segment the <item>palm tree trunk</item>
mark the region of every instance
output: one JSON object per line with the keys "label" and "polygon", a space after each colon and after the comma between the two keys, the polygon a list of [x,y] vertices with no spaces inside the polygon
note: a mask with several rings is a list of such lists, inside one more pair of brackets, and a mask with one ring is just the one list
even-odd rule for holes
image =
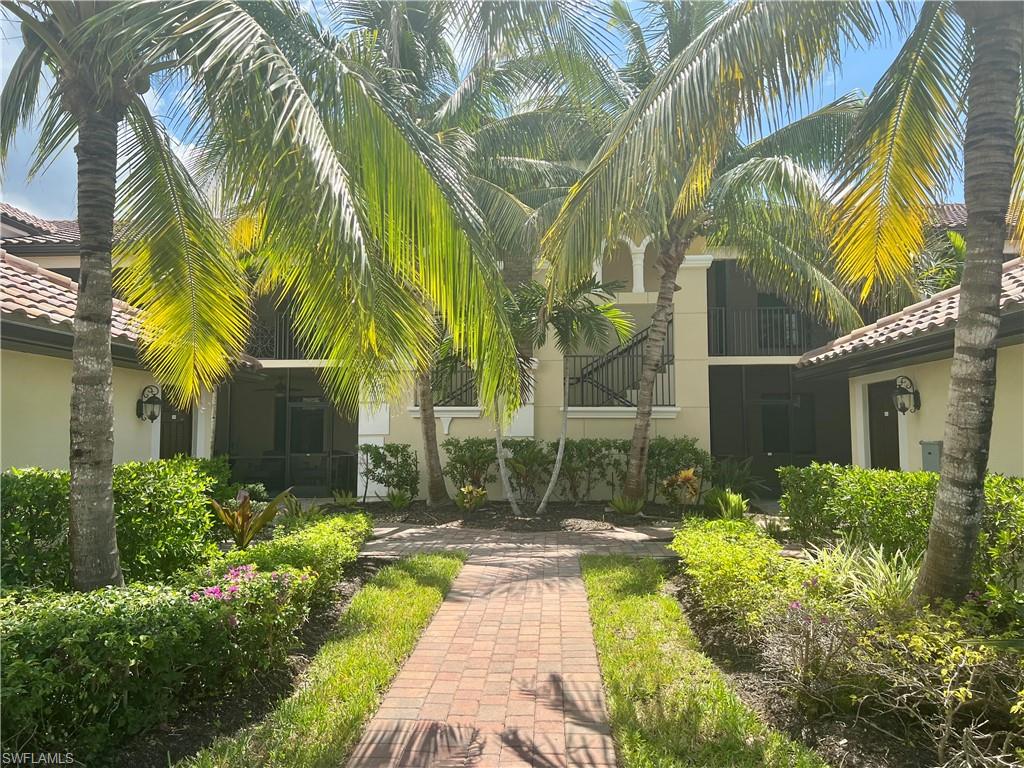
{"label": "palm tree trunk", "polygon": [[111,333],[112,293],[111,253],[115,195],[118,117],[107,110],[98,113],[85,109],[79,120],[79,138],[76,150],[78,166],[78,217],[81,237],[79,289],[74,321],[69,465],[71,470],[69,539],[72,586],[77,590],[86,591],[109,585],[122,585],[112,496],[113,434]]}
{"label": "palm tree trunk", "polygon": [[638,391],[637,410],[629,453],[623,493],[626,497],[638,500],[644,498],[646,473],[655,380],[661,363],[668,324],[673,314],[673,301],[678,273],[690,241],[686,238],[667,241],[659,258],[662,271],[657,300],[653,314],[648,337],[643,349],[643,359]]}
{"label": "palm tree trunk", "polygon": [[567,437],[569,380],[563,371],[563,398],[562,421],[559,442],[550,480],[544,495],[535,513],[539,516],[543,514],[557,484],[564,455],[564,451]]}
{"label": "palm tree trunk", "polygon": [[441,464],[437,440],[431,374],[427,371],[417,375],[418,399],[425,461],[428,479],[427,488],[427,506],[436,506],[450,501],[447,490]]}
{"label": "palm tree trunk", "polygon": [[967,90],[967,118],[964,150],[965,198],[968,213],[967,250],[961,287],[939,481],[925,558],[914,590],[920,602],[936,598],[960,599],[968,592],[984,501],[984,480],[987,467],[995,395],[996,341],[999,325],[1002,259],[1015,149],[1014,115],[1024,18],[1018,3],[959,3],[959,12],[974,29],[974,54]]}
{"label": "palm tree trunk", "polygon": [[496,454],[503,491],[514,515],[521,516],[520,509],[512,491],[510,480],[504,456],[504,452],[500,414],[497,403],[495,403],[495,430]]}

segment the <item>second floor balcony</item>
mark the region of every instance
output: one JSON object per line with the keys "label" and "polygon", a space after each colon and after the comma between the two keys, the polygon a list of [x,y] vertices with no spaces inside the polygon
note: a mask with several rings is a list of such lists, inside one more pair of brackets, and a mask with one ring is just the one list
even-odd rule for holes
{"label": "second floor balcony", "polygon": [[797,356],[828,341],[831,335],[800,311],[785,307],[755,307],[749,308],[709,307],[708,321],[709,356]]}

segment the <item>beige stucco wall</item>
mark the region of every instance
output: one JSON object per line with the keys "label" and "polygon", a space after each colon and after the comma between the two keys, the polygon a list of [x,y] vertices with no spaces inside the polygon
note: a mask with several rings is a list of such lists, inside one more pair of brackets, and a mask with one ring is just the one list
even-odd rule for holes
{"label": "beige stucco wall", "polygon": [[[674,303],[675,385],[675,409],[660,409],[652,423],[652,436],[694,436],[704,448],[710,448],[710,416],[708,386],[707,295],[707,269],[711,260],[694,250],[695,256],[680,269]],[[563,360],[555,345],[551,343],[536,351],[537,366],[534,400],[507,431],[544,440],[557,440],[561,429],[563,393]],[[366,436],[360,422],[360,442],[408,443],[421,452],[422,440],[420,423],[411,392],[406,398],[389,406],[386,434]],[[634,421],[632,413],[626,412],[614,418],[581,417],[569,419],[568,435],[572,438],[631,438]],[[648,325],[656,294],[657,284],[654,277],[653,248],[648,248],[644,270],[648,273],[644,293],[621,293],[618,306],[635,314],[637,331]],[[447,437],[494,437],[494,425],[489,418],[461,415],[452,417],[445,434],[446,418],[439,418],[437,424],[439,444]],[[613,260],[603,265],[605,280],[618,279],[630,286],[631,263],[628,249],[620,248]],[[492,498],[501,498],[500,482],[487,489]],[[425,473],[421,483],[421,492],[426,486]],[[420,458],[421,474],[425,464]]]}
{"label": "beige stucco wall", "polygon": [[[0,458],[3,468],[35,466],[66,469],[68,465],[71,380],[71,359],[2,349],[0,353]],[[157,426],[139,420],[135,414],[136,402],[143,387],[154,382],[146,371],[129,368],[115,367],[113,377],[114,403],[114,462],[154,458],[159,449],[159,440],[155,439]]]}
{"label": "beige stucco wall", "polygon": [[[866,401],[865,389],[868,384],[902,375],[910,377],[921,396],[920,411],[898,417],[901,461],[901,467],[906,470],[920,470],[922,466],[921,441],[942,441],[947,407],[951,358],[927,363],[906,366],[850,379],[853,456],[856,463],[866,466],[869,462],[867,429],[865,413]],[[1024,477],[1024,345],[1016,344],[998,349],[996,371],[997,383],[989,464],[989,471]]]}

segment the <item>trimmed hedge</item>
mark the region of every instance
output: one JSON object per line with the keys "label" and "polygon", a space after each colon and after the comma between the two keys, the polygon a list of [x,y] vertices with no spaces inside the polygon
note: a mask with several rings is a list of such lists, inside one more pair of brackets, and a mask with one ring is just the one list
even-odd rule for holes
{"label": "trimmed hedge", "polygon": [[[791,530],[805,542],[840,536],[882,546],[889,550],[902,549],[916,555],[925,549],[939,476],[930,472],[907,472],[815,463],[807,467],[782,467],[778,469],[783,493],[780,503],[781,512],[788,516]],[[1024,479],[990,475],[986,479],[986,500],[990,509],[988,520],[1024,528]]]}
{"label": "trimmed hedge", "polygon": [[771,612],[778,609],[784,594],[804,576],[799,562],[782,557],[778,543],[764,534],[751,520],[732,521],[691,519],[678,529],[670,547],[681,557],[683,566],[703,604],[710,612],[723,614],[724,618],[746,632],[754,632]]}
{"label": "trimmed hedge", "polygon": [[356,559],[362,544],[372,531],[372,523],[368,516],[359,512],[338,515],[253,545],[244,550],[232,550],[214,557],[208,566],[200,569],[199,577],[203,578],[232,566],[251,564],[262,570],[271,570],[284,566],[300,569],[309,569],[315,573],[312,601],[317,605],[328,602],[333,587],[342,577],[345,568]]}
{"label": "trimmed hedge", "polygon": [[214,556],[210,565],[175,574],[172,586],[140,585],[64,595],[46,590],[13,592],[0,601],[0,620],[5,628],[0,649],[4,662],[0,675],[0,695],[3,707],[2,749],[13,751],[69,750],[84,762],[113,750],[130,736],[172,716],[181,708],[221,693],[259,671],[281,665],[310,609],[324,603],[370,531],[370,520],[360,512],[334,517],[243,550]]}
{"label": "trimmed hedge", "polygon": [[[204,561],[214,549],[211,533],[213,522],[207,493],[219,481],[204,472],[196,460],[181,456],[173,459],[119,464],[114,467],[113,482],[114,502],[122,570],[127,581],[149,581],[162,579],[179,569]],[[67,537],[69,510],[69,472],[31,468],[6,470],[0,478],[0,580],[7,585],[26,585],[68,589],[70,576]]]}
{"label": "trimmed hedge", "polygon": [[[567,439],[559,482],[559,491],[563,498],[577,503],[594,499],[614,497],[623,481],[630,440],[598,439]],[[650,441],[646,474],[648,500],[657,502],[664,490],[662,483],[669,476],[683,469],[695,468],[701,477],[709,477],[714,463],[709,453],[698,446],[696,438],[685,437],[655,437]],[[483,486],[495,480],[496,448],[491,438],[460,438],[449,437],[442,443],[446,456],[444,472],[458,488],[466,485]],[[510,438],[506,441],[511,457],[509,463],[512,485],[522,498],[532,498],[552,469],[558,441],[548,442]]]}
{"label": "trimmed hedge", "polygon": [[286,570],[267,573],[249,571],[187,590],[143,584],[84,593],[31,592],[0,600],[3,627],[2,654],[3,751],[68,751],[86,765],[131,736],[168,718],[182,707],[220,693],[237,682],[283,662],[298,626],[305,620],[313,582],[308,571]]}

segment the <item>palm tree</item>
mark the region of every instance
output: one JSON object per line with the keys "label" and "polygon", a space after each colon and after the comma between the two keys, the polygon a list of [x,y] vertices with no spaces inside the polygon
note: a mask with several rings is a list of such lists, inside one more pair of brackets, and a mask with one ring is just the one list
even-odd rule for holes
{"label": "palm tree", "polygon": [[[513,327],[521,329],[521,335],[532,348],[546,343],[549,332],[553,335],[556,346],[563,356],[575,353],[581,346],[595,348],[605,343],[610,330],[620,343],[628,339],[633,327],[632,319],[614,304],[615,285],[601,283],[592,275],[551,301],[543,285],[533,281],[521,285],[513,294],[514,310],[509,314],[514,318]],[[543,514],[558,482],[568,430],[569,377],[564,375],[562,421],[557,450],[551,476],[535,514],[539,516]]]}
{"label": "palm tree", "polygon": [[[78,178],[78,219],[81,236],[79,289],[74,324],[70,437],[71,490],[69,535],[72,583],[80,591],[123,582],[118,555],[112,497],[113,422],[111,388],[112,241],[118,158],[122,160],[121,204],[138,214],[120,238],[153,243],[153,260],[162,259],[172,272],[199,252],[207,254],[190,284],[191,296],[179,295],[179,306],[187,305],[192,342],[180,354],[189,356],[189,374],[204,382],[226,371],[229,358],[245,341],[239,309],[245,299],[244,281],[227,255],[217,224],[169,146],[168,138],[141,96],[149,90],[151,77],[171,64],[150,41],[111,57],[109,43],[116,35],[117,21],[96,3],[2,3],[21,24],[24,47],[13,65],[0,97],[0,155],[5,159],[18,128],[31,119],[41,101],[43,109],[33,174],[77,136]],[[167,299],[166,286],[153,286],[153,292]]]}
{"label": "palm tree", "polygon": [[[838,56],[839,34],[824,35],[799,51],[786,51],[783,42],[762,46],[759,40],[777,31],[772,11],[761,6],[669,2],[650,5],[645,25],[638,22],[625,2],[612,3],[613,22],[627,35],[629,56],[615,88],[624,95],[623,108],[583,180],[573,190],[545,241],[553,281],[565,285],[589,266],[586,255],[598,252],[600,242],[614,243],[624,235],[653,237],[661,278],[642,359],[635,419],[623,492],[628,498],[643,499],[655,381],[671,315],[678,271],[693,240],[703,235],[711,245],[734,245],[741,255],[740,264],[762,289],[787,294],[829,327],[845,331],[860,324],[859,314],[836,282],[825,228],[827,202],[817,176],[836,162],[860,105],[856,96],[847,96],[754,142],[742,143],[739,130],[759,127],[746,111],[754,104],[767,105],[768,100],[795,95],[799,82]],[[792,76],[776,79],[767,60],[773,55],[784,61]],[[725,76],[752,59],[749,78]],[[871,30],[871,16],[850,16],[850,22]],[[807,31],[811,18],[794,19],[794,32]],[[836,15],[832,10],[813,7],[809,17]]]}
{"label": "palm tree", "polygon": [[218,181],[224,202],[252,222],[249,257],[259,268],[261,289],[278,289],[294,298],[297,333],[311,354],[332,361],[323,378],[338,404],[355,405],[361,390],[378,399],[405,386],[403,374],[425,358],[434,318],[408,299],[408,284],[417,288],[451,329],[455,346],[480,372],[478,386],[487,396],[515,401],[515,351],[487,263],[480,260],[479,214],[453,159],[397,109],[363,47],[332,39],[309,15],[286,3],[242,4],[229,0],[188,0],[181,2],[74,3],[4,2],[4,7],[21,22],[25,44],[3,88],[0,149],[5,157],[16,132],[43,102],[37,169],[78,134],[81,280],[75,326],[71,435],[71,523],[72,582],[78,590],[121,583],[111,494],[112,450],[110,327],[113,220],[116,190],[119,215],[118,279],[127,299],[141,308],[142,360],[186,403],[227,375],[247,336],[250,288],[239,259],[197,185],[172,150],[169,136],[141,99],[151,77],[168,74],[182,127],[199,146],[203,174]]}
{"label": "palm tree", "polygon": [[966,3],[940,2],[924,4],[900,52],[870,95],[852,143],[846,174],[837,183],[847,190],[838,207],[839,232],[835,243],[845,274],[869,290],[877,283],[890,283],[911,268],[910,256],[925,247],[931,211],[947,196],[962,153],[968,221],[940,475],[927,549],[915,590],[916,599],[949,598],[959,600],[969,589],[982,511],[995,388],[996,335],[998,330],[1001,271],[1008,209],[1024,206],[1024,82],[1021,77],[1023,11],[1019,3]]}
{"label": "palm tree", "polygon": [[[914,254],[921,252],[931,209],[946,197],[962,145],[968,218],[967,244],[940,481],[927,555],[917,585],[918,599],[963,597],[969,581],[971,559],[975,550],[992,414],[1000,262],[1007,210],[1024,211],[1024,128],[1021,74],[1021,4],[941,2],[895,8],[897,30],[910,29],[903,47],[867,101],[844,161],[831,245],[843,278],[858,282],[863,296],[904,275]],[[672,222],[682,218],[702,200],[714,162],[738,120],[752,130],[798,103],[826,66],[838,63],[844,45],[860,45],[877,40],[892,26],[889,5],[853,1],[837,3],[737,3],[727,6],[696,39],[670,61],[621,118],[547,237],[546,252],[554,267],[552,278],[565,282],[588,268],[589,255],[623,226],[618,214],[642,207],[646,176],[679,178]]]}
{"label": "palm tree", "polygon": [[[467,185],[480,208],[486,233],[501,259],[506,287],[513,288],[532,279],[533,258],[547,213],[551,218],[560,199],[581,173],[566,161],[585,156],[595,148],[592,135],[583,121],[575,119],[536,92],[536,82],[550,82],[559,64],[569,60],[563,49],[573,52],[585,47],[585,29],[558,27],[559,19],[581,20],[556,5],[507,3],[500,9],[474,3],[412,3],[351,0],[336,5],[334,20],[341,28],[371,33],[375,52],[396,71],[395,96],[413,121],[459,159],[467,175]],[[448,501],[437,442],[433,390],[439,376],[456,369],[461,360],[438,352],[418,370],[415,381],[427,476],[427,505]],[[467,46],[469,59],[460,65],[446,31],[458,27],[473,43]],[[535,89],[533,100],[522,103],[527,88]]]}

